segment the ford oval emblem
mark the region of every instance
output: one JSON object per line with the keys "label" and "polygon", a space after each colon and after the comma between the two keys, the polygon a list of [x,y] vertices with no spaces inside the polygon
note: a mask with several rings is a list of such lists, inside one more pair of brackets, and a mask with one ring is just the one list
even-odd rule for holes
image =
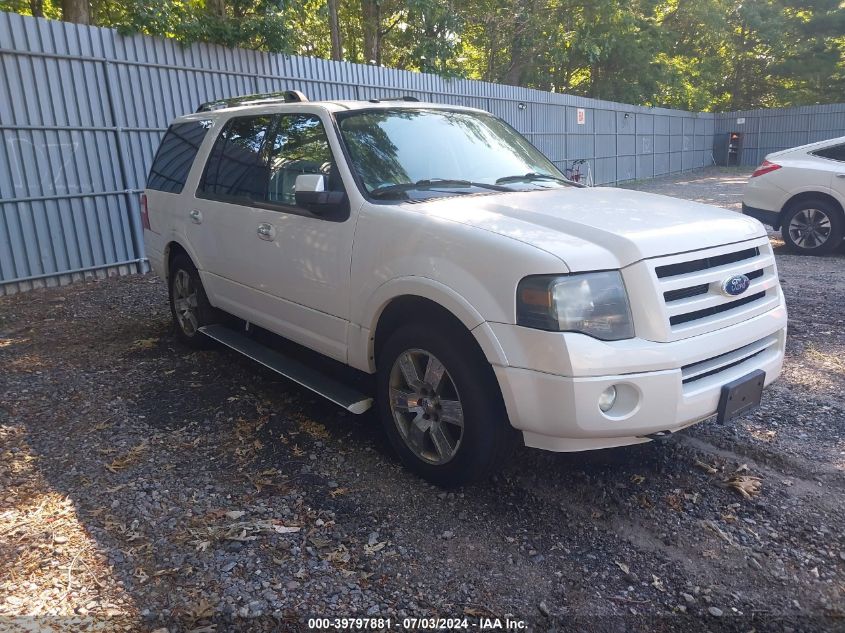
{"label": "ford oval emblem", "polygon": [[746,275],[742,274],[730,277],[722,283],[722,289],[723,293],[729,296],[737,296],[742,294],[749,288],[750,280]]}

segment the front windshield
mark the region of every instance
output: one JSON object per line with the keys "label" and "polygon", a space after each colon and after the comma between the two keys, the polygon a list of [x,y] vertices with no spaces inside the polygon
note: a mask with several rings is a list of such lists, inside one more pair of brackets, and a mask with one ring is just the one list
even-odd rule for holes
{"label": "front windshield", "polygon": [[394,199],[416,199],[475,192],[492,189],[502,191],[559,187],[570,185],[557,168],[524,138],[506,124],[491,115],[471,112],[434,109],[411,109],[401,108],[341,113],[337,115],[341,134],[349,150],[352,165],[367,191],[373,198]]}

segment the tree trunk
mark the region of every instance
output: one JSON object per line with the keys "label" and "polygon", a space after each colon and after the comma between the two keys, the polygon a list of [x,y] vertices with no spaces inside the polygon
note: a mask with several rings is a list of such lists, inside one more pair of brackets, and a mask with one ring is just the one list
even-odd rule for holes
{"label": "tree trunk", "polygon": [[331,36],[331,52],[333,60],[339,61],[343,60],[342,39],[340,29],[338,14],[338,0],[328,0],[329,23]]}
{"label": "tree trunk", "polygon": [[30,0],[30,10],[33,17],[44,17],[44,4],[43,0]]}
{"label": "tree trunk", "polygon": [[89,0],[62,0],[62,21],[71,22],[79,24],[90,24],[90,4]]}
{"label": "tree trunk", "polygon": [[205,8],[208,13],[213,16],[221,19],[226,17],[226,5],[225,0],[206,0]]}
{"label": "tree trunk", "polygon": [[529,52],[525,50],[524,39],[521,33],[517,32],[512,41],[511,48],[511,59],[510,63],[501,82],[507,85],[521,86],[524,78],[525,73],[530,64],[530,60],[527,57]]}
{"label": "tree trunk", "polygon": [[533,64],[534,48],[534,39],[537,35],[532,28],[532,16],[534,12],[534,3],[530,0],[524,0],[517,4],[518,9],[514,17],[514,30],[511,38],[510,53],[510,62],[502,79],[502,83],[517,86],[521,86],[525,80],[526,73]]}
{"label": "tree trunk", "polygon": [[361,0],[363,33],[363,43],[364,63],[381,65],[381,20],[379,0]]}

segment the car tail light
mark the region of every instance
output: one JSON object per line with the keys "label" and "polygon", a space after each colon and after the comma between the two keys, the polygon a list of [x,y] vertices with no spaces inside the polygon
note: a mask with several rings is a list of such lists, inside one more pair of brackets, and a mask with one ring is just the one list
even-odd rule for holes
{"label": "car tail light", "polygon": [[143,229],[148,230],[152,230],[150,225],[146,194],[141,194],[140,199],[140,204],[142,225]]}
{"label": "car tail light", "polygon": [[781,165],[771,162],[765,159],[760,166],[752,173],[751,178],[759,176],[772,172],[781,168]]}

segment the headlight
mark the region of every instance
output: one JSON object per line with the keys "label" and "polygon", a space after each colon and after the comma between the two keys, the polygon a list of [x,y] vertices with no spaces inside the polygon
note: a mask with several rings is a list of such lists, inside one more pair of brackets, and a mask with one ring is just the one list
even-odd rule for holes
{"label": "headlight", "polygon": [[600,272],[559,276],[534,276],[525,278],[519,283],[517,293],[517,323],[522,326],[554,331],[571,331],[580,332],[602,340],[620,340],[634,337],[631,314],[626,290],[619,271]]}

